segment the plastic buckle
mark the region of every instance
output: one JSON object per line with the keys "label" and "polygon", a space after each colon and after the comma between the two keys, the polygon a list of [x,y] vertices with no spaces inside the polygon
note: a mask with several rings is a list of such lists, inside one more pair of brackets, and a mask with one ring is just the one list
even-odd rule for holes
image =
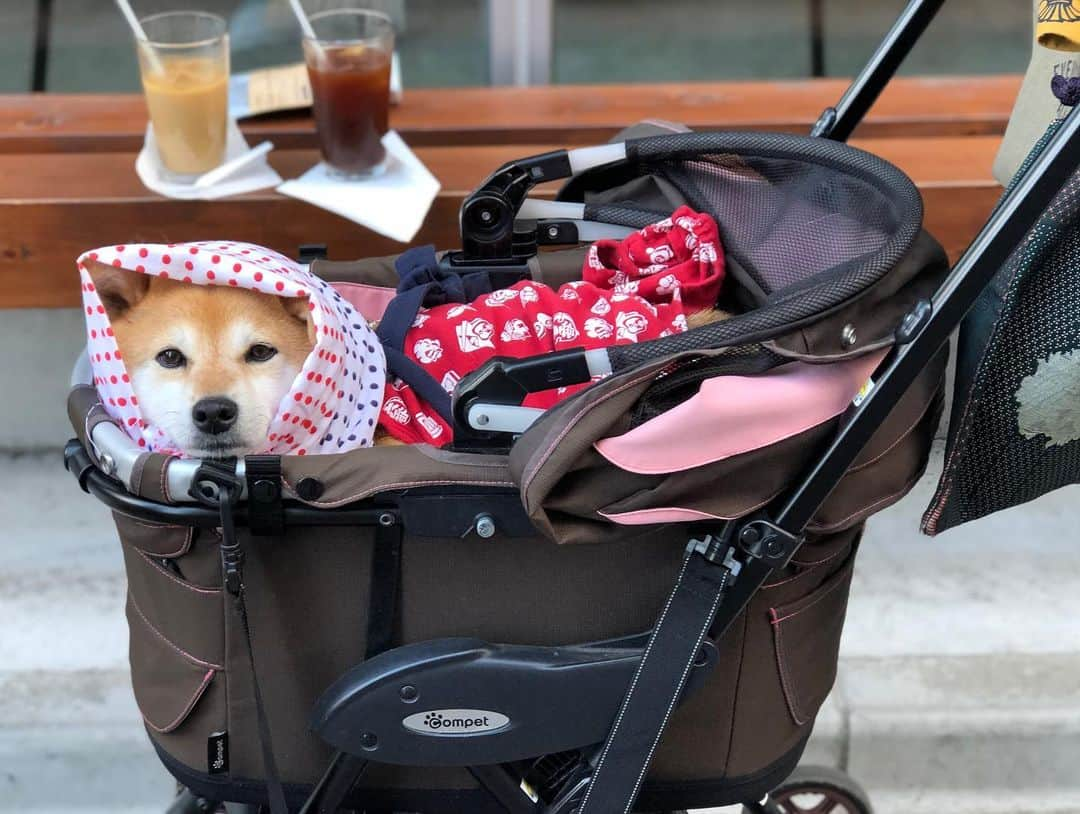
{"label": "plastic buckle", "polygon": [[785,567],[804,540],[803,535],[792,535],[784,529],[764,519],[759,518],[749,522],[740,529],[738,535],[738,547],[750,557],[761,560],[775,569]]}
{"label": "plastic buckle", "polygon": [[197,501],[220,511],[222,540],[220,547],[224,583],[227,591],[235,597],[242,593],[242,572],[244,555],[236,539],[232,510],[242,495],[244,482],[235,474],[236,459],[228,459],[222,462],[203,461],[196,471],[189,494]]}
{"label": "plastic buckle", "polygon": [[220,462],[214,461],[203,461],[197,469],[188,494],[201,504],[214,508],[221,507],[223,494],[228,504],[233,505],[239,500],[243,490],[244,482],[235,472],[236,459],[227,459]]}

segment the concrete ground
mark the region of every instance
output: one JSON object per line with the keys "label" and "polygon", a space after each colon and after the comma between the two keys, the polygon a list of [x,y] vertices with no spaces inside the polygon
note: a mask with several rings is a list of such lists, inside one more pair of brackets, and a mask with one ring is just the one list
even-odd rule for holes
{"label": "concrete ground", "polygon": [[[1021,508],[973,523],[931,541],[915,531],[936,477],[932,471],[905,501],[873,518],[859,557],[843,643],[839,680],[817,726],[806,760],[845,768],[869,790],[880,814],[1040,814],[1080,812],[1080,692],[1076,689],[1080,667],[1080,548],[1075,543],[1077,489],[1065,489]],[[0,515],[6,519],[0,551],[0,733],[0,810],[27,812],[162,812],[171,792],[171,782],[156,762],[141,727],[128,684],[121,557],[106,510],[78,491],[54,453],[0,458]]]}

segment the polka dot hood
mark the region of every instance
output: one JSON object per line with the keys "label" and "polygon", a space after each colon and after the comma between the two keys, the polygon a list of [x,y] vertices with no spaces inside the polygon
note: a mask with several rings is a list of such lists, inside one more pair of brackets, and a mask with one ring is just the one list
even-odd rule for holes
{"label": "polka dot hood", "polygon": [[385,360],[381,344],[365,320],[334,288],[287,257],[260,246],[223,240],[178,244],[147,244],[111,246],[84,253],[78,260],[93,379],[106,410],[141,447],[149,451],[180,455],[179,449],[163,430],[145,421],[113,335],[113,330],[86,266],[93,260],[131,271],[201,285],[236,286],[283,297],[305,297],[318,339],[271,422],[263,453],[279,455],[337,453],[371,445],[382,402],[385,379]]}

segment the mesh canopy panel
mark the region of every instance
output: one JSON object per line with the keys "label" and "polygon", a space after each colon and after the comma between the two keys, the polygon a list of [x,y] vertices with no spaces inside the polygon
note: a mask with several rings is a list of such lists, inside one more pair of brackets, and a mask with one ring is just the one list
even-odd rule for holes
{"label": "mesh canopy panel", "polygon": [[[652,176],[674,186],[690,206],[713,215],[720,225],[725,251],[739,262],[759,288],[763,299],[758,308],[735,318],[668,339],[613,349],[610,356],[616,368],[634,365],[657,356],[709,345],[715,347],[767,338],[852,299],[888,273],[905,256],[922,226],[922,201],[914,184],[895,167],[869,153],[832,141],[780,134],[740,133],[698,133],[660,136],[627,143],[627,177]],[[639,228],[669,214],[635,201],[586,204],[585,218]]]}
{"label": "mesh canopy panel", "polygon": [[829,270],[880,252],[900,224],[900,217],[893,203],[864,180],[800,161],[717,155],[696,160],[653,165],[648,170],[675,182],[697,209],[711,212],[721,225],[726,250],[735,256],[767,294],[802,285]]}

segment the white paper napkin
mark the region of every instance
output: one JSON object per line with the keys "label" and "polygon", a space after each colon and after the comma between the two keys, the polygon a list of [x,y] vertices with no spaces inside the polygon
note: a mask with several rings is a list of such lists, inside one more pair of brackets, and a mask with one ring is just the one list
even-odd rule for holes
{"label": "white paper napkin", "polygon": [[324,163],[320,163],[297,179],[287,181],[278,187],[278,191],[328,210],[402,243],[410,242],[416,235],[441,185],[395,131],[390,131],[381,139],[388,155],[386,169],[376,177],[360,180],[346,180],[335,176]]}
{"label": "white paper napkin", "polygon": [[[271,168],[264,157],[228,176],[213,186],[194,188],[194,179],[187,182],[177,182],[168,172],[160,160],[152,125],[148,125],[143,148],[137,158],[135,168],[139,177],[148,188],[164,196],[181,199],[202,199],[211,200],[279,185],[282,180],[279,174]],[[230,119],[227,135],[225,162],[230,161],[247,152],[250,148],[235,122]]]}

